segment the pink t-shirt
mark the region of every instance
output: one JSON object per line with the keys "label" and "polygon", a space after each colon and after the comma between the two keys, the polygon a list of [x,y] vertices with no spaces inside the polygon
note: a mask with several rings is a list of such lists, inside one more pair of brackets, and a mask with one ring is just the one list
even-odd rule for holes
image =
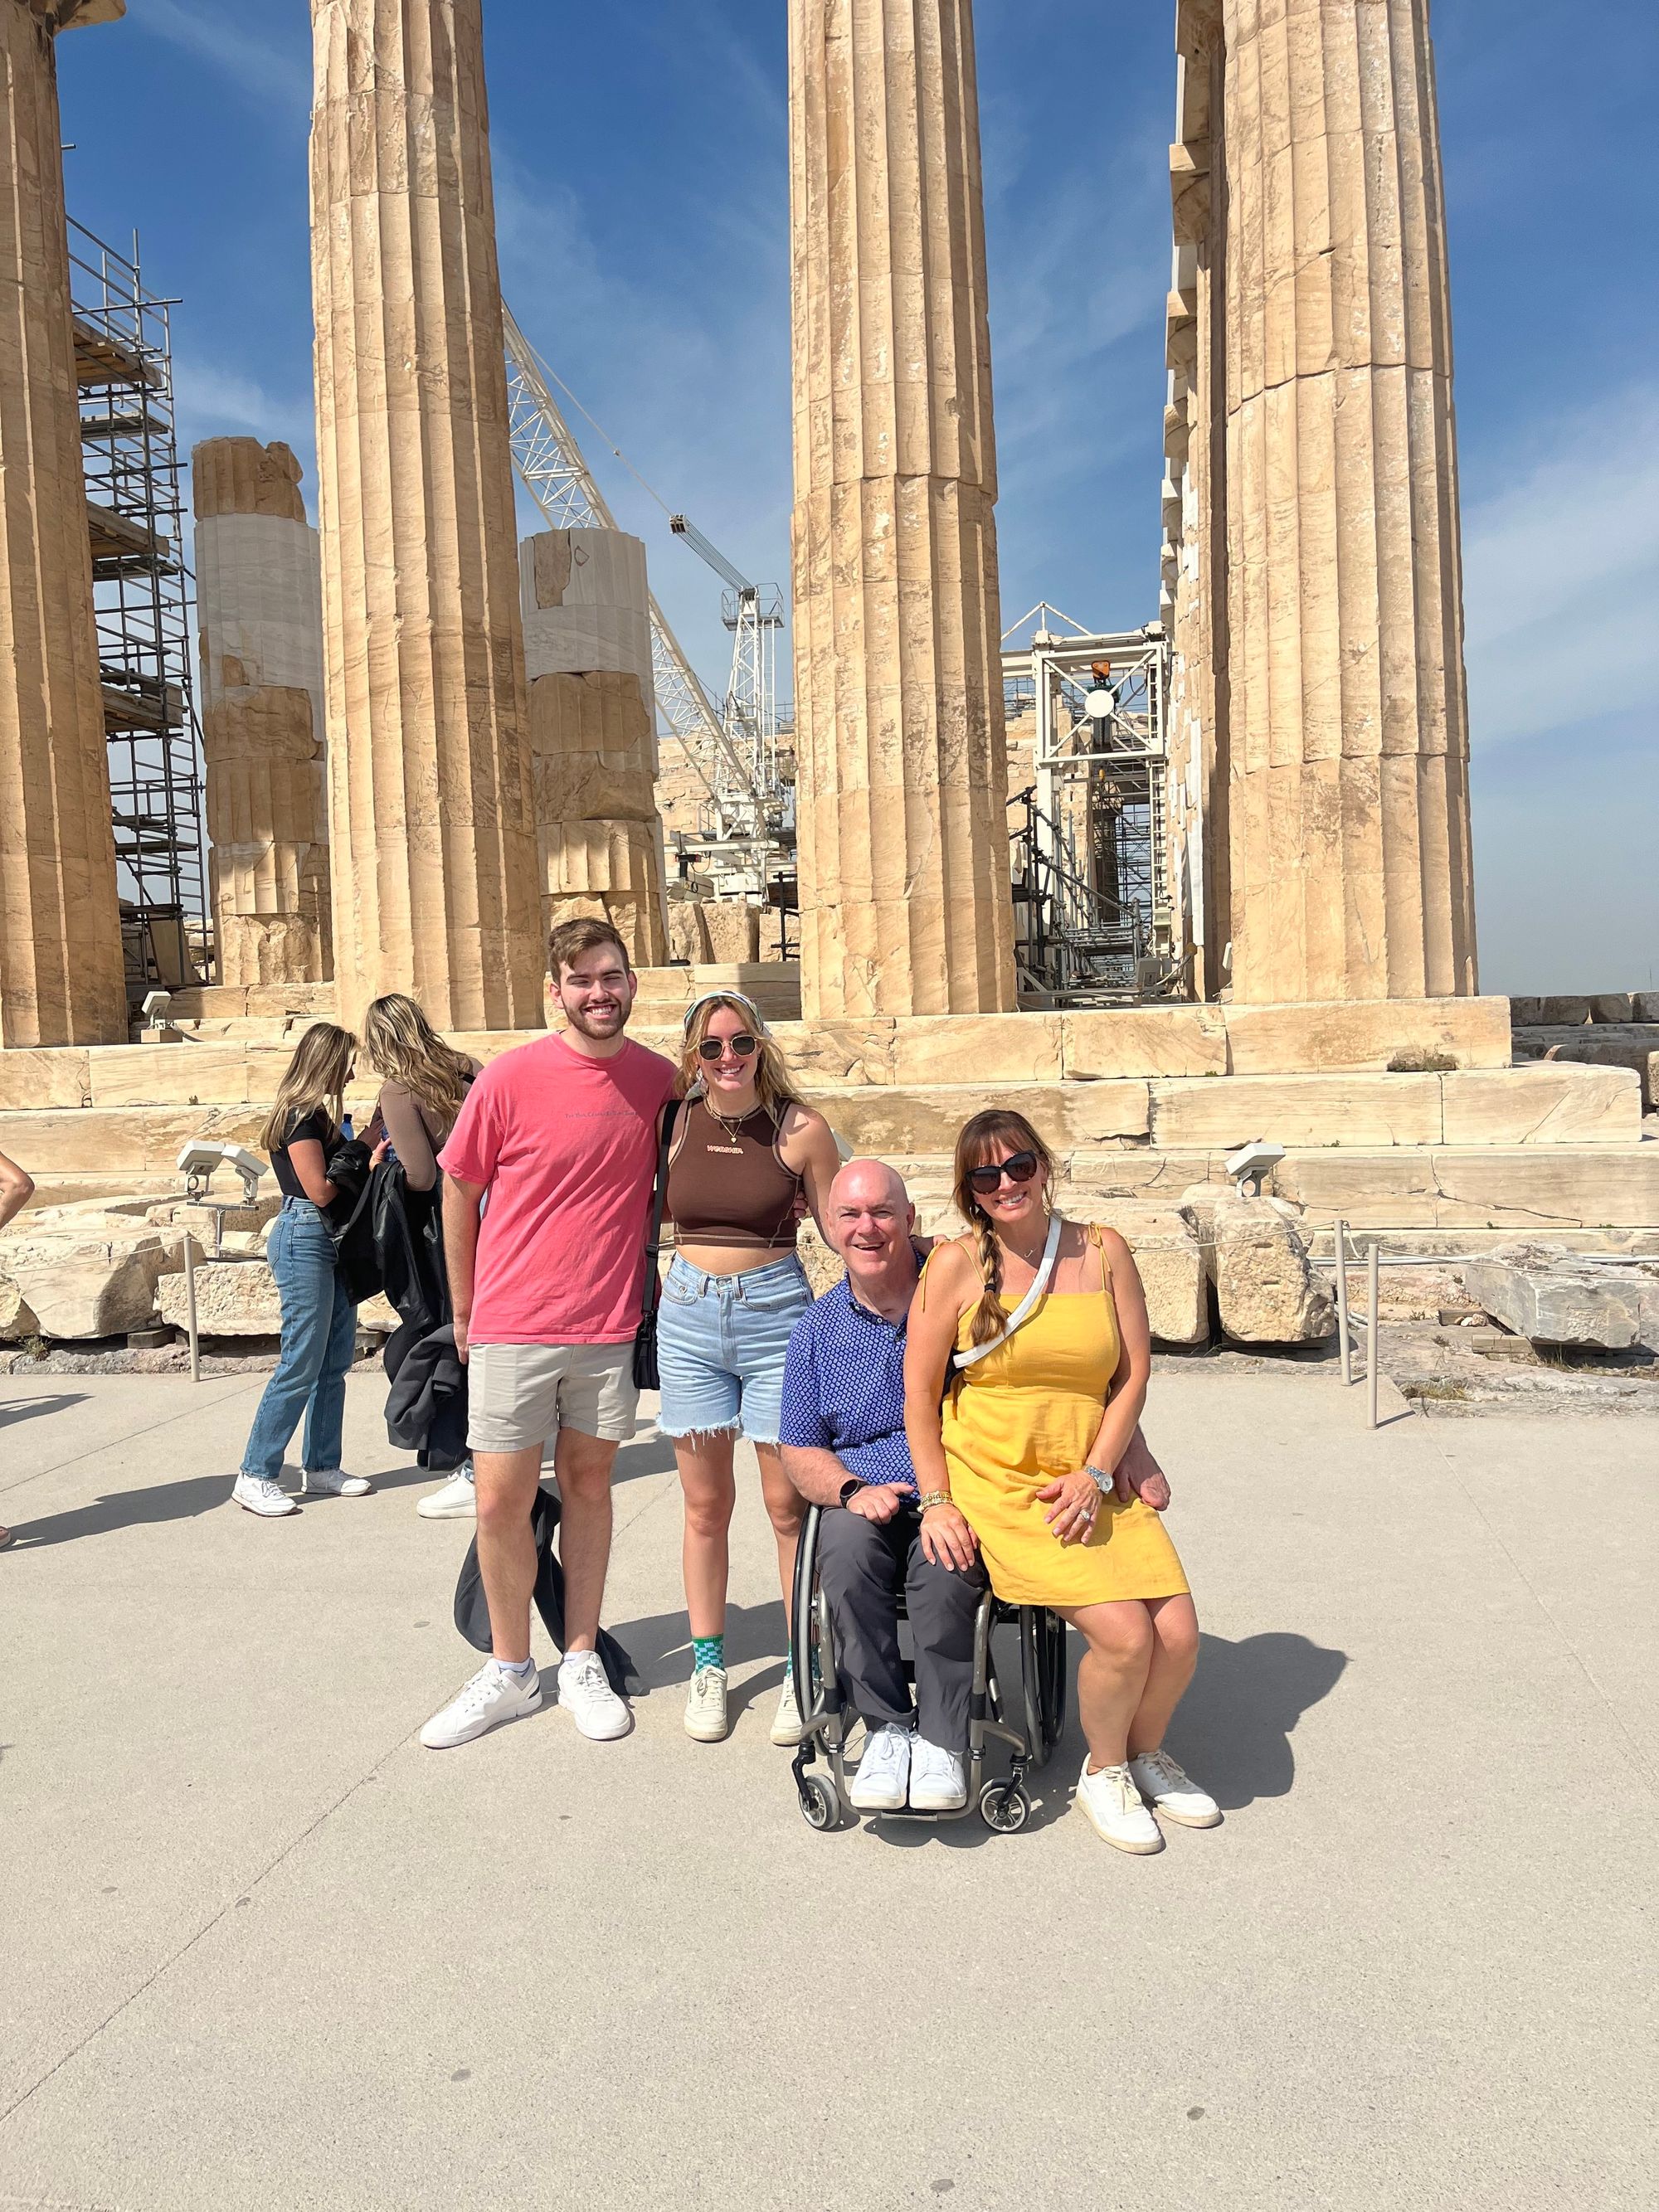
{"label": "pink t-shirt", "polygon": [[638,1329],[656,1152],[655,1120],[676,1079],[672,1063],[629,1040],[612,1059],[589,1059],[552,1034],[501,1055],[475,1081],[439,1159],[447,1174],[487,1188],[478,1243],[470,1338],[479,1344],[623,1343]]}

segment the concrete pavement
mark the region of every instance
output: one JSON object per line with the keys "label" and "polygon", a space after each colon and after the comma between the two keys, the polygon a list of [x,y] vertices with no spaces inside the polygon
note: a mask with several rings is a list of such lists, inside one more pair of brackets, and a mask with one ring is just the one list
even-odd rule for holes
{"label": "concrete pavement", "polygon": [[1171,1521],[1206,1625],[1205,1661],[1171,1741],[1228,1816],[1145,1862],[1112,1853],[1068,1807],[1083,1747],[1073,1730],[1021,1836],[960,1826],[809,1832],[766,1729],[781,1669],[781,1626],[770,1540],[750,1469],[733,1547],[734,1738],[702,1747],[683,1736],[678,1494],[665,1446],[647,1437],[622,1455],[609,1619],[647,1680],[629,1740],[588,1745],[556,1706],[457,1753],[422,1751],[418,1725],[471,1670],[448,1611],[470,1526],[416,1518],[425,1477],[386,1445],[373,1373],[351,1382],[346,1462],[380,1486],[272,1525],[230,1509],[228,1483],[263,1378],[0,1381],[0,1516],[20,1536],[0,1567],[0,1846],[8,1877],[0,1972],[0,2206],[229,2212],[446,2207],[975,2207],[1512,2209],[1571,2200],[1610,2212],[1652,2203],[1651,1951],[1640,1907],[1652,1889],[1659,1424],[1644,1418],[1402,1417],[1375,1435],[1328,1373],[1219,1376],[1195,1369],[1157,1376],[1148,1425],[1177,1490]]}

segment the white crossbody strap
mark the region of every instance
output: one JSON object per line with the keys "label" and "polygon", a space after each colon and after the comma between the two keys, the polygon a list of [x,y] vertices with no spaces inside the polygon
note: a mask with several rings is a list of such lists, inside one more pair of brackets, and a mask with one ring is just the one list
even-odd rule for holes
{"label": "white crossbody strap", "polygon": [[1056,1212],[1051,1216],[1047,1240],[1032,1283],[1008,1320],[1003,1331],[990,1341],[954,1353],[953,1366],[957,1371],[981,1360],[1001,1347],[1027,1320],[1044,1294],[1054,1268],[1063,1227],[1063,1218]]}

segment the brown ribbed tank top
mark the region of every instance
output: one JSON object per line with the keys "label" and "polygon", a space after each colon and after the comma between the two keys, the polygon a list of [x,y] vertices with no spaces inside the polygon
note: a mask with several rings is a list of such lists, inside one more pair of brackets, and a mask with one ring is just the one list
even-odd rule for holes
{"label": "brown ribbed tank top", "polygon": [[790,1251],[797,1245],[796,1204],[803,1179],[782,1163],[777,1150],[781,1119],[763,1106],[737,1123],[713,1115],[701,1097],[686,1102],[667,1181],[666,1209],[676,1227],[676,1241],[739,1249]]}

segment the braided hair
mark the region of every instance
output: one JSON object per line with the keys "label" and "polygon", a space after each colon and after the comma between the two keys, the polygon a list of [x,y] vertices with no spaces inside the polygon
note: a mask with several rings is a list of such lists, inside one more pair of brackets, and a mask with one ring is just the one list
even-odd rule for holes
{"label": "braided hair", "polygon": [[1012,1152],[1028,1150],[1036,1153],[1042,1182],[1042,1198],[1045,1207],[1050,1204],[1054,1172],[1054,1157],[1035,1127],[1022,1115],[1011,1110],[990,1109],[973,1116],[960,1131],[954,1154],[954,1194],[957,1208],[977,1237],[978,1263],[984,1290],[974,1314],[969,1336],[975,1346],[992,1340],[1005,1329],[1009,1316],[1001,1299],[1003,1253],[991,1218],[975,1196],[969,1178],[973,1170]]}

